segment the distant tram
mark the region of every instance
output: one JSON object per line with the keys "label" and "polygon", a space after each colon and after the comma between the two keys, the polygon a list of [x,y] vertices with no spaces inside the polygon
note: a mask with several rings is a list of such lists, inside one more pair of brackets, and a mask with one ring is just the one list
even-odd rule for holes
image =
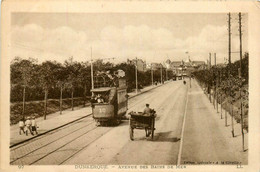
{"label": "distant tram", "polygon": [[127,111],[128,107],[128,98],[127,91],[126,80],[124,76],[124,72],[120,70],[121,74],[111,75],[105,75],[107,74],[100,75],[95,77],[95,89],[91,89],[92,95],[91,103],[92,105],[92,111],[93,117],[97,123],[97,125],[101,125],[101,126],[105,125],[116,124],[116,125],[120,124],[121,120],[125,115]]}

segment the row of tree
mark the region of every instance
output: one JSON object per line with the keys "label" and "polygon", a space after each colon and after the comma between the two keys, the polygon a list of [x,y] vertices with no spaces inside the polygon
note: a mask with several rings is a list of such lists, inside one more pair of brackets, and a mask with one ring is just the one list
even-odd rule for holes
{"label": "row of tree", "polygon": [[[248,100],[249,93],[248,90],[248,68],[249,54],[245,53],[243,58],[241,62],[242,66],[241,73],[241,79],[239,76],[240,60],[230,64],[223,64],[211,67],[207,69],[194,72],[194,75],[199,82],[205,89],[208,94],[213,96],[212,99],[214,106],[220,104],[225,108],[225,112],[229,112],[231,116],[232,120],[232,125],[234,116],[239,123],[242,119],[242,115],[246,118],[248,118],[248,107],[249,109]],[[241,124],[243,128],[248,129],[248,122],[246,119],[244,124]],[[240,104],[242,99],[243,108],[242,111]],[[232,126],[232,133],[234,137],[233,124]],[[227,122],[225,119],[225,124],[227,127]],[[234,107],[237,111],[235,116],[235,112]],[[241,111],[245,112],[241,115]],[[222,110],[221,113],[222,116]],[[241,95],[240,93],[241,90]],[[211,101],[211,97],[210,98]]]}
{"label": "row of tree", "polygon": [[[44,115],[46,119],[47,103],[48,99],[60,99],[60,110],[62,113],[62,99],[67,98],[71,98],[71,105],[73,111],[73,101],[74,97],[83,97],[85,106],[88,96],[90,96],[91,82],[91,68],[89,62],[80,62],[74,61],[72,57],[68,59],[63,63],[61,63],[54,61],[46,61],[38,64],[37,60],[32,58],[28,59],[24,59],[17,57],[11,62],[11,102],[23,102],[23,112],[24,114],[25,102],[29,101],[44,100]],[[109,71],[113,72],[119,69],[124,70],[126,74],[126,79],[128,87],[128,91],[132,91],[136,87],[135,82],[135,66],[132,64],[123,63],[115,65],[109,62],[104,62],[101,60],[97,60],[93,62],[94,74],[101,71]],[[144,72],[138,71],[138,79],[139,87],[146,86],[151,84],[151,70]],[[161,81],[161,71],[156,69],[153,73],[153,77],[154,81]],[[163,70],[163,80],[165,80],[165,70]]]}

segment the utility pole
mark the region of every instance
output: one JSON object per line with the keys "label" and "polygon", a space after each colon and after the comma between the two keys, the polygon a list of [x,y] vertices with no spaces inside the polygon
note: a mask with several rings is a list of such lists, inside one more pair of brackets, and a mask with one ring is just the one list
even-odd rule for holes
{"label": "utility pole", "polygon": [[25,120],[25,95],[26,87],[24,84],[23,91],[23,106],[22,110],[23,120]]}
{"label": "utility pole", "polygon": [[190,89],[191,87],[191,73],[189,77],[190,81]]}
{"label": "utility pole", "polygon": [[62,94],[63,90],[62,85],[61,83],[60,92],[60,114],[62,114]]}
{"label": "utility pole", "polygon": [[94,89],[94,84],[93,79],[94,81],[93,76],[93,65],[92,52],[92,46],[91,49],[91,79],[92,89]]}
{"label": "utility pole", "polygon": [[152,86],[153,84],[153,66],[151,62],[151,76]]}
{"label": "utility pole", "polygon": [[239,14],[239,30],[240,46],[240,64],[239,73],[240,85],[239,89],[240,95],[240,108],[241,122],[240,120],[241,126],[242,142],[242,149],[244,152],[244,139],[243,124],[243,117],[242,102],[242,96],[241,92],[242,82],[242,75],[241,77],[242,73],[241,74],[242,70],[242,34],[241,27],[242,29],[241,19],[242,21],[241,16],[241,11]]}
{"label": "utility pole", "polygon": [[136,59],[136,66],[135,64],[136,70],[135,69],[136,79],[136,95],[138,92],[138,85],[137,72],[138,72],[137,69],[137,56]]}
{"label": "utility pole", "polygon": [[[220,107],[221,119],[223,119],[222,112],[222,93],[223,92],[219,91],[220,101]],[[218,72],[218,79],[219,77],[218,82],[218,87],[221,83],[221,78],[222,72],[222,68],[220,68],[220,70]]]}
{"label": "utility pole", "polygon": [[229,57],[228,61],[229,59],[229,64],[231,64],[231,15],[229,12],[228,17],[229,17],[228,22],[228,34],[229,42],[228,40],[229,46],[228,44],[229,48],[228,50],[229,52],[228,53]]}
{"label": "utility pole", "polygon": [[209,53],[209,70],[211,67],[211,53]]}
{"label": "utility pole", "polygon": [[234,138],[234,133],[233,118],[233,107],[232,103],[231,90],[230,75],[231,59],[231,15],[232,14],[228,13],[228,36],[229,34],[228,38],[229,38],[228,44],[229,42],[228,47],[229,45],[228,52],[229,57],[228,70],[229,86],[229,92],[231,107],[230,106],[231,110],[230,108],[231,117],[232,129],[231,133],[232,131],[232,135]]}
{"label": "utility pole", "polygon": [[[210,83],[208,83],[208,90],[210,102],[211,104],[211,90]],[[211,67],[211,53],[209,53],[209,67],[208,65],[210,71]]]}
{"label": "utility pole", "polygon": [[214,64],[216,68],[216,53],[214,53],[214,61],[215,63]]}
{"label": "utility pole", "polygon": [[[214,110],[216,108],[215,104],[216,96],[216,78],[215,69],[216,65],[215,62],[212,69],[213,75],[213,87],[214,91],[213,96],[213,102]],[[214,63],[216,60],[215,57],[216,59],[216,54],[214,52]]]}
{"label": "utility pole", "polygon": [[215,74],[215,94],[214,92],[215,96],[215,100],[217,112],[218,114],[218,95],[217,91],[218,83],[218,70],[216,64],[216,53],[214,53],[215,68],[215,72],[214,70]]}
{"label": "utility pole", "polygon": [[162,72],[162,63],[161,65],[161,85],[163,83],[163,79]]}
{"label": "utility pole", "polygon": [[166,82],[168,79],[167,70],[167,66],[166,69]]}

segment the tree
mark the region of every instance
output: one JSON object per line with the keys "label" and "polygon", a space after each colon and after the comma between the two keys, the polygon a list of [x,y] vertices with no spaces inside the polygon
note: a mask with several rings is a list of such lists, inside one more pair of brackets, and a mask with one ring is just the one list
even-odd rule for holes
{"label": "tree", "polygon": [[57,83],[57,79],[56,77],[58,73],[59,66],[57,62],[55,61],[53,62],[49,61],[45,61],[47,62],[43,62],[39,67],[38,71],[39,83],[43,89],[44,91],[44,119],[46,119],[47,109],[48,92],[50,88],[55,87],[55,86]]}
{"label": "tree", "polygon": [[36,65],[35,64],[36,60],[31,58],[28,60],[22,59],[18,57],[16,57],[11,63],[11,86],[20,85],[23,87],[23,97],[22,95],[23,105],[22,112],[23,118],[25,118],[24,113],[25,115],[25,105],[26,93],[26,89],[30,83],[32,79],[33,72]]}
{"label": "tree", "polygon": [[73,61],[73,57],[70,57],[69,59],[65,61],[65,64],[64,64],[67,71],[66,74],[67,74],[66,78],[68,86],[71,90],[71,105],[73,111],[74,109],[74,92],[75,88],[80,82],[79,76],[80,72],[80,70],[82,67],[80,63]]}
{"label": "tree", "polygon": [[63,111],[62,107],[63,101],[63,91],[65,87],[66,89],[66,80],[65,75],[66,77],[66,71],[64,66],[63,66],[59,63],[57,63],[57,68],[55,73],[56,73],[55,77],[57,81],[56,85],[60,90],[60,114],[62,114],[62,109]]}
{"label": "tree", "polygon": [[83,97],[84,102],[83,106],[85,107],[86,101],[87,92],[87,88],[91,89],[90,88],[90,83],[91,85],[90,76],[90,68],[88,63],[81,63],[81,68],[79,70],[79,83],[82,88],[84,88],[84,94],[83,92],[84,97],[84,99]]}

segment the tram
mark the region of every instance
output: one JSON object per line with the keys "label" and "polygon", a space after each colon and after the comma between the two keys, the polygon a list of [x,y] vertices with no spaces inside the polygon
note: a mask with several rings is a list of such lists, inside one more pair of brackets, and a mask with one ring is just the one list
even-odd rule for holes
{"label": "tram", "polygon": [[126,81],[124,74],[125,73],[120,70],[121,75],[117,73],[114,75],[109,75],[111,76],[105,74],[97,76],[96,75],[94,83],[95,88],[91,90],[92,94],[91,105],[93,118],[95,119],[97,126],[101,125],[101,126],[114,124],[118,125],[119,124],[126,113],[128,108],[128,99]]}

